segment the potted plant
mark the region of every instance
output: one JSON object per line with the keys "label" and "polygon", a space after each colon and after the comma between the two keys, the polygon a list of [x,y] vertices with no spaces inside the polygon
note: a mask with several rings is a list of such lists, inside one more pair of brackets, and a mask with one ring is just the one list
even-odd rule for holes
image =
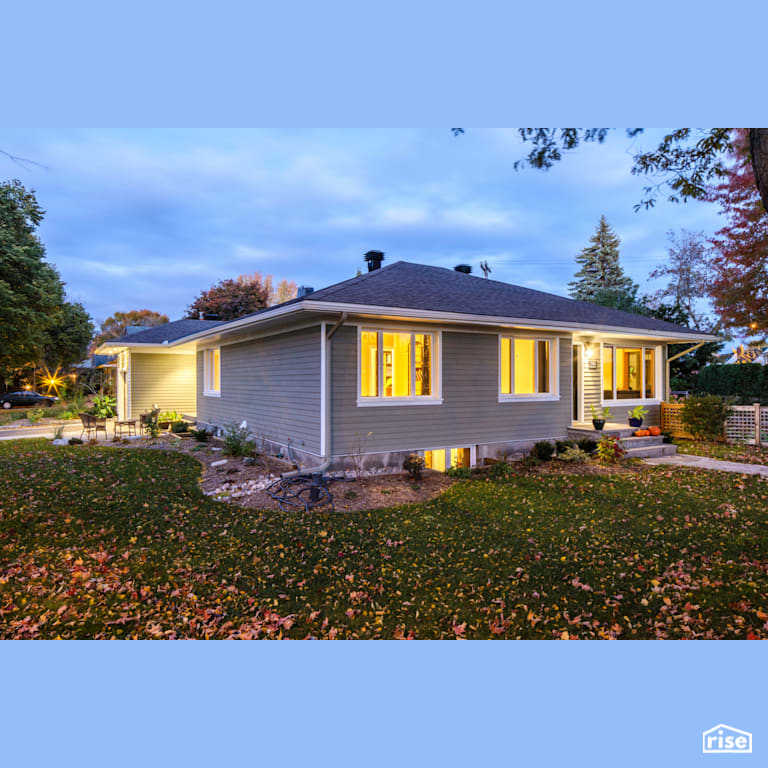
{"label": "potted plant", "polygon": [[639,405],[628,412],[628,419],[630,427],[638,428],[642,426],[643,418],[648,412],[648,410]]}
{"label": "potted plant", "polygon": [[608,407],[604,407],[600,412],[595,408],[594,403],[590,405],[592,416],[592,423],[595,430],[599,431],[603,430],[607,419],[610,415],[610,410]]}

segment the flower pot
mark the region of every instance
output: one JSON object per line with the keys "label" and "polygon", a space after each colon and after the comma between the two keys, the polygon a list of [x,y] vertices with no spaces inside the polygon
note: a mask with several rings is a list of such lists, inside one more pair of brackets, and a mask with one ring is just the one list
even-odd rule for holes
{"label": "flower pot", "polygon": [[641,427],[643,421],[643,417],[639,418],[629,417],[629,426],[634,428],[638,428]]}
{"label": "flower pot", "polygon": [[594,429],[599,431],[603,430],[603,429],[605,425],[605,419],[593,419],[592,422]]}

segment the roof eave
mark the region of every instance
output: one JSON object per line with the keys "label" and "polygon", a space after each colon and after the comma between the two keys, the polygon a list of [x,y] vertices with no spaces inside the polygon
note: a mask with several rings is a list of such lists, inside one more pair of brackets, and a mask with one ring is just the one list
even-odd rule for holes
{"label": "roof eave", "polygon": [[285,306],[279,306],[269,311],[246,317],[189,335],[181,339],[157,346],[164,347],[173,347],[218,335],[223,335],[278,318],[290,316],[301,311],[322,312],[347,312],[351,314],[377,316],[396,316],[404,318],[440,322],[516,327],[556,331],[575,331],[652,338],[657,338],[661,341],[718,341],[720,337],[710,334],[682,331],[678,333],[668,331],[567,321],[538,320],[527,318],[426,310],[386,306],[353,304],[341,302],[317,301],[308,299]]}

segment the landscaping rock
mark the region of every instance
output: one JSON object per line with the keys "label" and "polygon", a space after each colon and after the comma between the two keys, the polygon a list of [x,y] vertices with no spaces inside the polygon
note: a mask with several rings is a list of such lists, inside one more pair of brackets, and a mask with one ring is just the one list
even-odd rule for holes
{"label": "landscaping rock", "polygon": [[69,445],[69,438],[58,438],[60,439],[56,439],[52,440],[52,445],[58,446]]}
{"label": "landscaping rock", "polygon": [[215,462],[213,462],[209,465],[212,467],[216,467],[221,466],[227,464],[228,460],[227,459],[223,459]]}

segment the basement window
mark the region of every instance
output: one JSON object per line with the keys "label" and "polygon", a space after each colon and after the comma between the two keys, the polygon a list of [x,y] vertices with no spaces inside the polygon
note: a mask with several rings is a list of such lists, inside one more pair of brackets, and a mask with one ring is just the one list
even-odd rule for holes
{"label": "basement window", "polygon": [[358,337],[358,405],[382,405],[436,403],[441,402],[439,395],[438,357],[439,333],[415,331],[392,331],[375,329],[360,329]]}
{"label": "basement window", "polygon": [[204,350],[204,366],[203,389],[203,395],[218,397],[221,393],[220,376],[220,348]]}

